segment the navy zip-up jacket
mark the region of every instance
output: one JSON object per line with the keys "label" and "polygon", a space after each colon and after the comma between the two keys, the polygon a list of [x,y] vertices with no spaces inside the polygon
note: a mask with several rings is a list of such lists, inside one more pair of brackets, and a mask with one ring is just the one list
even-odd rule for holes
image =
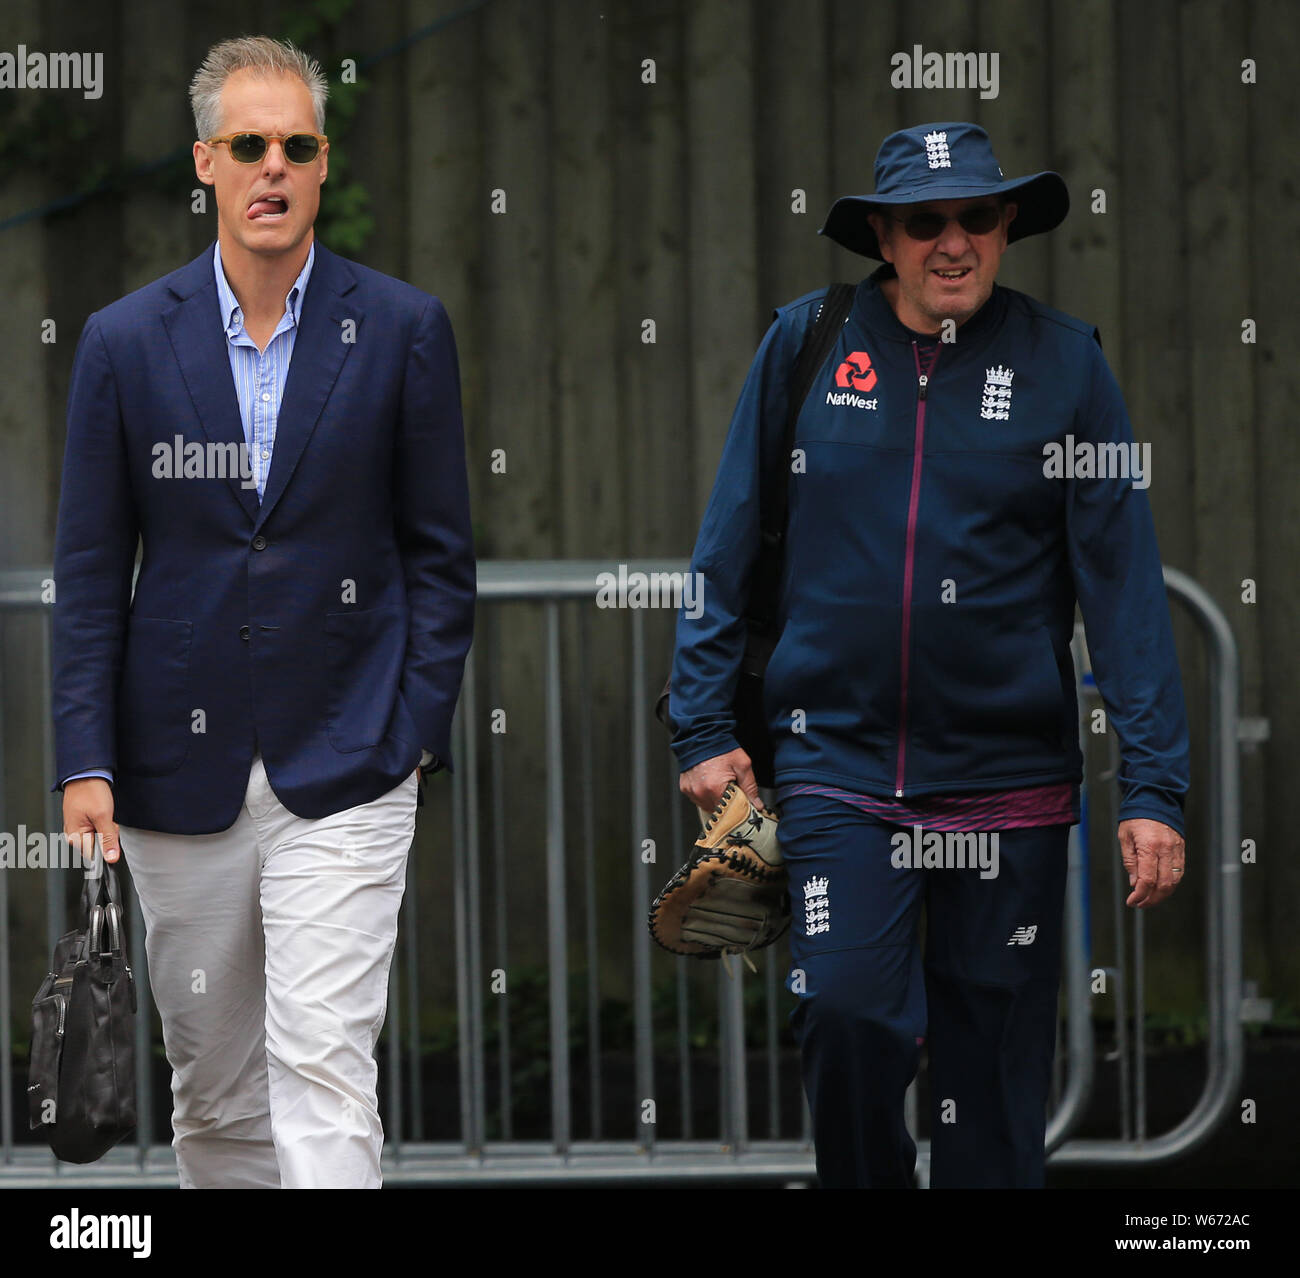
{"label": "navy zip-up jacket", "polygon": [[744,602],[759,543],[759,468],[784,467],[791,473],[788,539],[780,597],[781,637],[766,671],[765,706],[774,742],[776,782],[818,781],[885,798],[1006,789],[1083,779],[1071,648],[1076,598],[1082,611],[1093,672],[1121,746],[1119,819],[1152,818],[1184,834],[1183,805],[1189,782],[1188,730],[1161,565],[1146,490],[1134,484],[1131,425],[1094,327],[996,284],[986,304],[943,344],[929,378],[921,375],[915,334],[900,322],[878,285],[893,269],[884,266],[857,286],[849,318],[800,411],[793,456],[782,458],[790,367],[826,289],[812,292],[777,310],[740,395],[692,559],[703,601],[699,617],[679,614],[672,680],[673,747],[682,770],[737,747],[731,705],[745,639]]}

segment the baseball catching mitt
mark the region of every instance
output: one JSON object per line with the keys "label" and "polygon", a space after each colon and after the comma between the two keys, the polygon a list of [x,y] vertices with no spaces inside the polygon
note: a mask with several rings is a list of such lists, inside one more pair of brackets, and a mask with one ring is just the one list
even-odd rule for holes
{"label": "baseball catching mitt", "polygon": [[657,944],[674,953],[707,959],[762,948],[781,938],[790,925],[790,906],[785,865],[777,839],[778,818],[773,812],[755,807],[735,781],[731,782],[697,840],[691,856],[663,888],[650,909],[648,923]]}

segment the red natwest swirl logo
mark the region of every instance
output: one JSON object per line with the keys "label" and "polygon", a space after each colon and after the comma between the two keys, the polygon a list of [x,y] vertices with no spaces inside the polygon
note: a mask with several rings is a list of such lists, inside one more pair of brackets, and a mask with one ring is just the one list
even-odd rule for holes
{"label": "red natwest swirl logo", "polygon": [[870,392],[876,384],[877,376],[868,353],[864,351],[856,351],[849,354],[836,370],[834,383],[841,388],[851,388],[863,392]]}

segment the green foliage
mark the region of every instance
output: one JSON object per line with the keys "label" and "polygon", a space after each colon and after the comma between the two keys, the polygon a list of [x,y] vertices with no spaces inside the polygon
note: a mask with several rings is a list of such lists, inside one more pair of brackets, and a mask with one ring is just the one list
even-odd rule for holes
{"label": "green foliage", "polygon": [[[193,168],[188,147],[179,149],[145,164],[131,157],[119,165],[111,161],[108,148],[85,112],[78,109],[76,101],[50,95],[21,101],[18,95],[0,95],[0,186],[13,177],[55,173],[75,176],[75,189],[62,191],[60,197],[71,208],[93,196],[149,193],[168,196],[192,183]],[[45,216],[58,216],[62,209]]]}
{"label": "green foliage", "polygon": [[[19,174],[52,173],[75,175],[75,191],[60,192],[70,209],[91,198],[154,195],[175,200],[178,191],[187,194],[195,182],[189,141],[166,155],[147,160],[129,156],[116,163],[111,158],[112,150],[89,114],[78,110],[75,101],[56,95],[0,95],[0,188],[8,177]],[[330,138],[329,175],[324,187],[315,229],[320,238],[336,251],[348,255],[360,254],[374,229],[369,192],[362,183],[350,177],[347,140],[370,83],[360,77],[351,85],[340,82],[336,68],[331,78],[326,131]],[[284,19],[279,34],[301,47],[329,45],[343,19],[354,7],[355,0],[313,0]],[[328,58],[321,57],[329,76]]]}
{"label": "green foliage", "polygon": [[[339,72],[325,65],[327,59],[320,57],[330,82],[325,131],[329,137],[328,177],[321,191],[321,202],[315,226],[317,236],[334,251],[346,255],[356,255],[362,251],[375,227],[370,211],[370,196],[363,184],[348,177],[349,161],[346,141],[370,82],[359,76],[354,83],[342,83]],[[287,17],[281,29],[281,36],[300,47],[328,41],[341,21],[353,7],[354,0],[315,0],[303,9]]]}
{"label": "green foliage", "polygon": [[[332,176],[322,189],[322,200],[316,223],[316,233],[332,250],[345,256],[354,256],[360,253],[374,228],[374,220],[369,213],[369,196],[363,185],[358,182],[335,186]],[[331,151],[331,170],[334,166],[334,155]]]}
{"label": "green foliage", "polygon": [[369,211],[370,197],[363,184],[348,179],[349,160],[344,140],[357,113],[362,93],[370,86],[360,77],[355,84],[332,84],[327,115],[330,140],[328,179],[322,188],[321,204],[316,225],[317,234],[335,251],[347,255],[360,253],[374,228],[374,220]]}
{"label": "green foliage", "polygon": [[[498,1045],[501,998],[507,998],[511,1056],[516,1059],[531,1058],[550,1059],[550,1005],[549,982],[546,965],[536,964],[511,969],[507,995],[485,994],[482,1004],[485,1049],[495,1051]],[[677,1050],[677,987],[675,975],[670,972],[651,982],[651,1013],[654,1053],[673,1056]],[[599,998],[599,1031],[602,1050],[631,1048],[635,1040],[635,1008],[631,999],[606,996]],[[715,1051],[719,1043],[719,1022],[716,999],[707,987],[704,995],[693,981],[689,997],[688,1044],[692,1050]],[[586,970],[569,971],[567,1040],[573,1057],[587,1053],[590,1037]],[[743,998],[747,1048],[756,1050],[766,1043],[766,994],[762,982],[746,971]],[[456,1051],[458,1032],[455,1014],[451,1012],[424,1026],[423,1049],[433,1054]],[[794,1000],[778,986],[778,1027],[782,1038],[788,1035],[786,1020]],[[717,966],[710,963],[702,968],[712,978]]]}
{"label": "green foliage", "polygon": [[[485,994],[481,1009],[484,1044],[489,1080],[495,1079],[500,1047],[500,1015],[503,996],[508,1016],[512,1108],[517,1124],[544,1117],[550,1110],[550,991],[546,965],[511,966],[507,995]],[[688,1045],[691,1052],[705,1059],[716,1056],[719,1045],[717,1002],[712,987],[717,965],[691,962]],[[580,969],[569,971],[566,1039],[574,1087],[584,1088],[591,1037],[587,998],[587,971]],[[654,1055],[663,1062],[677,1058],[677,980],[671,966],[651,985],[651,1013]],[[630,1057],[636,1040],[635,1007],[630,998],[606,996],[599,1000],[599,1038],[602,1055]],[[746,972],[743,991],[747,1049],[763,1048],[766,1031],[766,993],[762,982]],[[426,1022],[422,1050],[429,1055],[455,1056],[459,1036],[454,1014],[447,1014],[431,1025]],[[778,987],[778,1024],[784,1046],[791,1042],[786,1019],[794,1000]],[[488,1139],[499,1137],[499,1116],[495,1111],[495,1084],[489,1081]]]}
{"label": "green foliage", "polygon": [[1267,1026],[1272,1030],[1291,1031],[1300,1030],[1300,1006],[1287,1000],[1275,999],[1273,1005],[1272,1016]]}
{"label": "green foliage", "polygon": [[353,7],[354,0],[316,0],[296,12],[286,16],[282,24],[279,38],[289,40],[300,47],[319,38],[339,23]]}
{"label": "green foliage", "polygon": [[[83,173],[88,158],[86,142],[92,141],[92,130],[87,116],[70,109],[68,100],[56,95],[28,95],[27,99],[16,93],[0,94],[0,175],[8,176],[27,170]],[[107,167],[100,161],[97,166],[101,171]]]}
{"label": "green foliage", "polygon": [[1148,1014],[1144,1020],[1146,1039],[1149,1049],[1192,1047],[1205,1042],[1208,1036],[1208,1017],[1202,1012],[1191,1015],[1182,1013]]}

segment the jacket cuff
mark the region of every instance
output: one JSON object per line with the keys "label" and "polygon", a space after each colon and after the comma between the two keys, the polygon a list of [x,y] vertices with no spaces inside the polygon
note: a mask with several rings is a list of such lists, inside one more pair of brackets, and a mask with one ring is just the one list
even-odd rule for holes
{"label": "jacket cuff", "polygon": [[680,771],[684,772],[697,764],[706,760],[740,748],[739,743],[731,733],[714,731],[702,739],[694,740],[679,747],[674,741],[673,750],[677,757]]}
{"label": "jacket cuff", "polygon": [[1185,820],[1181,801],[1171,793],[1154,786],[1139,786],[1119,803],[1117,821],[1133,819],[1148,819],[1161,822],[1169,826],[1185,839]]}

